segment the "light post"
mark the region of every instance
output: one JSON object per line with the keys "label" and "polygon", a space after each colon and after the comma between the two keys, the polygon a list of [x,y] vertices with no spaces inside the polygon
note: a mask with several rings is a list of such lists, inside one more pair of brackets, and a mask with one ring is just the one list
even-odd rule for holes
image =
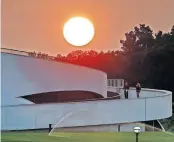
{"label": "light post", "polygon": [[139,127],[134,127],[134,131],[136,135],[136,142],[138,142],[138,136],[141,131],[141,128]]}

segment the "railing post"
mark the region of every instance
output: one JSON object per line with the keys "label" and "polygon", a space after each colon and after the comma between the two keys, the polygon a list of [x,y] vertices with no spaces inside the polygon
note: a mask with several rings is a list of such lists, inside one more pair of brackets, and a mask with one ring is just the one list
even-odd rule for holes
{"label": "railing post", "polygon": [[49,134],[51,132],[52,128],[52,124],[49,124]]}
{"label": "railing post", "polygon": [[120,132],[120,124],[118,124],[118,132]]}
{"label": "railing post", "polygon": [[145,99],[145,122],[146,120],[146,97]]}
{"label": "railing post", "polygon": [[139,133],[136,133],[136,142],[138,142],[138,137]]}

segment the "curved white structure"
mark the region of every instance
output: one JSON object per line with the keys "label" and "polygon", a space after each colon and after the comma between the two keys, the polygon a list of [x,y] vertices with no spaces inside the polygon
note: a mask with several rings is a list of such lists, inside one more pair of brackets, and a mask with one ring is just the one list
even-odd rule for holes
{"label": "curved white structure", "polygon": [[1,54],[2,66],[2,97],[2,106],[11,105],[27,104],[31,104],[31,102],[26,101],[16,98],[16,97],[33,94],[41,93],[45,92],[49,92],[69,90],[80,90],[94,92],[100,94],[105,97],[107,97],[107,75],[103,72],[96,70],[80,66],[64,63],[53,61],[49,61],[41,59],[31,58],[33,57],[22,56],[4,53]]}
{"label": "curved white structure", "polygon": [[[12,129],[26,129],[47,128],[49,124],[56,124],[60,118],[69,113],[73,112],[77,112],[84,109],[84,112],[76,113],[70,117],[65,120],[60,126],[62,127],[69,126],[78,126],[93,125],[108,124],[112,124],[132,122],[142,121],[153,120],[170,117],[172,114],[172,106],[170,102],[171,98],[171,93],[167,91],[164,91],[164,96],[153,97],[137,99],[121,100],[106,100],[92,101],[80,102],[62,103],[56,104],[26,105],[3,107],[2,111],[3,117],[4,122],[2,122],[2,128],[7,127],[5,128]],[[151,91],[148,90],[142,90],[147,93]],[[14,117],[7,117],[11,115]]]}
{"label": "curved white structure", "polygon": [[[107,124],[115,124],[153,120],[170,117],[172,114],[172,92],[163,90],[147,89],[143,88],[139,99],[136,98],[135,88],[131,88],[129,91],[129,99],[124,99],[124,96],[121,96],[121,99],[105,99],[107,96],[107,91],[114,92],[119,92],[123,95],[123,89],[119,89],[111,85],[107,87],[107,77],[105,73],[84,67],[68,64],[50,61],[15,55],[3,53],[2,56],[2,124],[2,130],[36,129],[41,128],[48,128],[48,124],[55,124],[63,117],[70,113],[75,113],[63,120],[59,127],[66,127],[83,126]],[[53,91],[58,91],[61,90],[84,90],[94,92],[103,95],[105,98],[101,100],[77,102],[44,104],[34,104],[25,100],[20,100],[16,97],[30,94]]]}

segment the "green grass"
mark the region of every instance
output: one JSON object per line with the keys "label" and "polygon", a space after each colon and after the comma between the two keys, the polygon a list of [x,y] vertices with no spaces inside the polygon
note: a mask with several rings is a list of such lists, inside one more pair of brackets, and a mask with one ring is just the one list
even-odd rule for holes
{"label": "green grass", "polygon": [[[113,133],[115,132],[109,133],[85,133],[70,133],[64,132],[66,133],[60,132],[55,133],[51,136],[48,136],[48,133],[44,132],[4,132],[1,134],[1,138],[2,142],[135,142],[135,134],[133,133]],[[174,142],[174,135],[169,134],[162,132],[142,132],[139,136],[139,142]]]}

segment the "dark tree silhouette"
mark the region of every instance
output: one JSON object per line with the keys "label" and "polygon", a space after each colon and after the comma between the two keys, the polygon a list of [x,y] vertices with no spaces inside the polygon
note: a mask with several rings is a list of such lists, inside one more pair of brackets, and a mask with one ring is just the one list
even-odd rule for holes
{"label": "dark tree silhouette", "polygon": [[[174,92],[174,25],[171,29],[169,33],[164,33],[161,31],[153,34],[152,29],[144,24],[139,24],[141,25],[137,26],[131,31],[125,34],[125,40],[120,40],[121,46],[122,51],[116,50],[112,51],[104,52],[103,51],[99,52],[93,50],[87,51],[80,51],[82,50],[73,51],[65,56],[58,54],[57,57],[51,58],[57,61],[66,62],[96,69],[101,70],[107,73],[108,78],[122,78],[128,80],[130,85],[135,86],[136,82],[139,81],[143,87],[161,89],[165,89],[170,90]],[[30,53],[30,57],[31,56],[38,58],[51,59],[47,54],[39,53]]]}
{"label": "dark tree silhouette", "polygon": [[126,39],[124,40],[120,40],[121,45],[122,45],[121,47],[124,52],[129,52],[134,51],[132,52],[139,51],[145,51],[152,47],[154,43],[153,31],[152,31],[150,27],[145,25],[146,24],[140,24],[138,28],[137,25],[134,29],[134,31],[131,31],[125,34]]}

